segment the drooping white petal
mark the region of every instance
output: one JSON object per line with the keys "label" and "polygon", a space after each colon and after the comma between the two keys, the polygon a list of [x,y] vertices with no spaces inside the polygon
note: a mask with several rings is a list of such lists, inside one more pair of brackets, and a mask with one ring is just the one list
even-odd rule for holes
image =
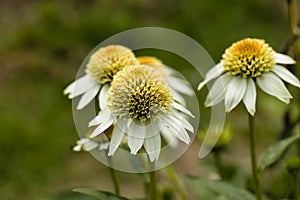
{"label": "drooping white petal", "polygon": [[178,135],[177,135],[179,139],[183,141],[187,144],[191,143],[190,142],[190,138],[187,131],[183,128],[182,128],[178,130]]}
{"label": "drooping white petal", "polygon": [[170,77],[167,78],[167,81],[170,86],[171,87],[175,90],[176,90],[181,93],[191,96],[194,94],[194,93],[193,89],[189,87],[187,83],[186,83],[182,80],[178,78],[170,76]]}
{"label": "drooping white petal", "polygon": [[178,110],[192,117],[193,119],[195,117],[190,111],[183,106],[175,102],[173,102],[173,107]]}
{"label": "drooping white petal", "polygon": [[90,121],[88,126],[90,127],[93,126],[97,125],[104,122],[104,120],[105,122],[107,118],[112,116],[113,113],[112,112],[110,109],[106,108],[106,109],[100,111],[99,114]]}
{"label": "drooping white petal", "polygon": [[193,133],[194,133],[194,129],[192,125],[180,114],[177,112],[175,111],[171,113],[173,114],[169,116],[169,118],[176,122],[178,123],[176,124],[181,124],[184,128]]}
{"label": "drooping white petal", "polygon": [[232,76],[228,74],[225,74],[223,75],[215,81],[213,85],[209,91],[209,92],[205,101],[205,106],[208,107],[213,106],[217,104],[222,101],[225,97],[225,93],[228,83],[232,77]]}
{"label": "drooping white petal", "polygon": [[119,146],[124,136],[126,129],[126,121],[121,119],[119,119],[115,126],[113,131],[112,133],[112,137],[110,142],[108,156],[112,156],[115,152]]}
{"label": "drooping white petal", "polygon": [[284,67],[279,65],[275,65],[273,69],[272,70],[275,74],[285,81],[297,87],[300,87],[300,82],[298,78],[294,75],[287,69]]}
{"label": "drooping white petal", "polygon": [[159,132],[151,137],[147,137],[145,140],[144,145],[146,151],[149,156],[151,162],[158,159],[160,153],[161,145],[161,138]]}
{"label": "drooping white petal", "polygon": [[185,103],[185,100],[178,92],[171,88],[172,93],[174,100],[184,105],[185,105],[186,101]]}
{"label": "drooping white petal", "polygon": [[244,96],[246,89],[247,85],[247,81],[246,78],[236,77],[234,77],[229,81],[227,89],[225,95],[225,108],[226,112],[230,112],[233,108],[235,108],[242,99]]}
{"label": "drooping white petal", "polygon": [[99,145],[100,144],[94,141],[90,140],[83,145],[85,150],[88,151],[90,151],[96,149]]}
{"label": "drooping white petal", "polygon": [[204,82],[203,80],[198,86],[197,90],[201,90],[203,86],[209,82],[210,81],[216,78],[222,74],[225,70],[222,63],[219,63],[213,67],[209,70],[205,76]]}
{"label": "drooping white petal", "polygon": [[110,142],[108,141],[106,142],[104,142],[100,143],[98,148],[100,151],[105,150],[107,150],[109,148]]}
{"label": "drooping white petal", "polygon": [[108,118],[99,125],[97,127],[92,133],[92,134],[88,137],[93,138],[100,134],[110,127],[113,123],[115,119],[113,115],[111,115],[106,117]]}
{"label": "drooping white petal", "polygon": [[254,81],[253,82],[252,78],[248,78],[247,81],[247,86],[246,91],[244,96],[243,101],[246,107],[246,108],[253,117],[256,111],[256,93],[256,89]]}
{"label": "drooping white petal", "polygon": [[76,152],[77,152],[81,151],[82,145],[76,144],[78,145],[76,145],[71,149]]}
{"label": "drooping white petal", "polygon": [[168,145],[169,145],[173,148],[176,148],[178,146],[178,142],[179,142],[176,136],[170,132],[166,130],[165,126],[164,128],[161,128],[161,132],[160,132]]}
{"label": "drooping white petal", "polygon": [[128,130],[128,145],[131,151],[131,154],[135,155],[139,151],[142,146],[143,145],[146,132],[145,125],[137,125],[137,124],[133,122],[129,127]]}
{"label": "drooping white petal", "polygon": [[281,64],[294,64],[296,63],[294,59],[286,55],[278,53],[275,53],[274,58],[275,58],[275,62]]}
{"label": "drooping white petal", "polygon": [[64,90],[64,94],[69,94],[69,96],[67,97],[71,98],[71,99],[84,93],[97,84],[95,80],[92,78],[91,74],[87,74],[82,77],[76,80],[72,83]]}
{"label": "drooping white petal", "polygon": [[273,96],[286,103],[289,103],[289,99],[293,98],[292,97],[291,95],[280,78],[275,75],[276,74],[270,73],[265,73],[256,78],[257,83],[262,90],[267,93]]}
{"label": "drooping white petal", "polygon": [[86,106],[87,105],[94,99],[98,92],[100,87],[100,85],[96,84],[98,85],[96,85],[88,91],[85,93],[84,94],[81,98],[77,106],[78,111],[79,110]]}
{"label": "drooping white petal", "polygon": [[104,109],[107,108],[107,97],[108,91],[110,87],[110,86],[111,85],[107,84],[105,85],[101,88],[100,93],[98,97],[99,97],[99,106],[102,111]]}
{"label": "drooping white petal", "polygon": [[185,130],[185,129],[180,126],[180,124],[177,124],[172,120],[168,118],[163,118],[162,121],[166,124],[165,128],[167,129],[163,130],[171,133],[177,137],[180,140],[186,143],[187,144],[189,144],[190,140],[190,138],[188,134]]}

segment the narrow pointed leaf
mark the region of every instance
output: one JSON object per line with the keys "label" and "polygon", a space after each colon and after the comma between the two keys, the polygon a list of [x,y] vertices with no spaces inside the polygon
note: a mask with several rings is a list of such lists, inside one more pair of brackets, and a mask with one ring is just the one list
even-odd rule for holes
{"label": "narrow pointed leaf", "polygon": [[270,146],[260,157],[258,163],[258,169],[260,173],[262,171],[279,159],[286,149],[297,140],[300,139],[300,134],[293,136],[280,141]]}

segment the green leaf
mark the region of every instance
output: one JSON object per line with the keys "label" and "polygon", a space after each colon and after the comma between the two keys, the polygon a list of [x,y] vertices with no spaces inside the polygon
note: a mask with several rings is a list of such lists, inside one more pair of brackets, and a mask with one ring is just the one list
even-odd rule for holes
{"label": "green leaf", "polygon": [[42,200],[97,200],[97,198],[90,196],[88,196],[83,194],[75,193],[70,191],[68,192],[62,192],[58,194],[56,194],[50,197],[45,198]]}
{"label": "green leaf", "polygon": [[195,189],[199,191],[199,193],[203,192],[204,193],[208,193],[205,189],[215,193],[215,197],[211,197],[208,199],[212,200],[216,199],[233,200],[255,200],[255,198],[251,193],[244,189],[240,188],[239,188],[228,183],[216,180],[211,180],[193,176],[189,175],[188,177],[190,181],[190,182]]}
{"label": "green leaf", "polygon": [[77,192],[94,197],[101,200],[128,200],[130,199],[125,198],[109,192],[103,191],[98,190],[90,188],[76,188],[78,189],[73,189],[74,192]]}
{"label": "green leaf", "polygon": [[259,159],[258,164],[258,171],[261,172],[276,161],[277,161],[288,147],[297,140],[300,139],[300,134],[297,135],[293,136],[292,136],[276,143],[267,148],[268,149],[264,152],[262,154]]}

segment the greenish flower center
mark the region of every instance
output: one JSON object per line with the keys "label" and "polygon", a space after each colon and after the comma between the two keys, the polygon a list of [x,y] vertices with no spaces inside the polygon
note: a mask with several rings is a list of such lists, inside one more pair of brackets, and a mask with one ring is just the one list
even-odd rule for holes
{"label": "greenish flower center", "polygon": [[143,122],[147,121],[151,119],[156,119],[167,113],[171,110],[173,101],[172,93],[165,80],[156,70],[147,66],[140,65],[136,65],[125,68],[116,75],[113,81],[109,90],[107,100],[109,108],[113,111],[116,116],[126,117]]}

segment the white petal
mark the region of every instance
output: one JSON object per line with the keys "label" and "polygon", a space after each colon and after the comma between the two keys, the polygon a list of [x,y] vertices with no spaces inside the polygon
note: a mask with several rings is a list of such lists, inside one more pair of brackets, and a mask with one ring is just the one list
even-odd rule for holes
{"label": "white petal", "polygon": [[144,146],[146,151],[149,156],[151,162],[158,159],[160,153],[161,143],[161,138],[159,133],[151,137],[145,139]]}
{"label": "white petal", "polygon": [[192,125],[183,117],[185,116],[183,116],[175,111],[173,111],[171,116],[169,116],[172,120],[177,121],[177,123],[182,125],[184,128],[193,133],[194,133],[194,129]]}
{"label": "white petal", "polygon": [[90,151],[96,149],[99,145],[100,144],[91,140],[88,140],[90,141],[86,143],[82,146],[84,146],[84,150],[86,151]]}
{"label": "white petal", "polygon": [[274,58],[275,56],[275,62],[281,64],[295,64],[296,62],[297,61],[293,60],[294,59],[286,55],[278,53],[275,53]]}
{"label": "white petal", "polygon": [[73,98],[80,95],[84,93],[97,84],[95,80],[92,78],[91,74],[86,74],[86,75],[76,80],[72,83],[64,90],[64,94],[69,94],[68,98]]}
{"label": "white petal", "polygon": [[175,102],[173,102],[173,107],[178,110],[192,117],[193,119],[195,117],[188,109],[179,104]]}
{"label": "white petal", "polygon": [[247,81],[246,78],[236,77],[234,77],[229,81],[225,96],[225,108],[226,112],[230,112],[233,108],[235,108],[242,99],[244,96],[246,89],[247,85]]}
{"label": "white petal", "polygon": [[166,126],[165,125],[166,129],[166,130],[163,131],[167,131],[173,134],[180,140],[186,143],[187,144],[189,144],[190,140],[190,138],[188,134],[184,128],[183,128],[178,124],[177,124],[173,121],[168,118],[162,118],[164,124],[165,122]]}
{"label": "white petal", "polygon": [[173,89],[171,88],[172,93],[174,100],[184,105],[186,104],[184,103],[186,103],[184,98],[177,92]]}
{"label": "white petal", "polygon": [[280,78],[275,75],[276,74],[270,73],[265,73],[256,79],[257,83],[262,90],[267,93],[273,96],[286,103],[289,103],[289,99],[293,98],[292,97],[291,95]]}
{"label": "white petal", "polygon": [[89,137],[92,138],[93,138],[102,133],[103,132],[112,125],[115,119],[113,116],[114,115],[111,115],[97,127]]}
{"label": "white petal", "polygon": [[216,78],[222,74],[225,70],[222,64],[223,63],[219,63],[213,67],[209,70],[205,76],[205,80],[201,82],[198,86],[197,90],[201,90],[203,86],[209,82],[210,81]]}
{"label": "white petal", "polygon": [[121,119],[119,120],[118,120],[117,124],[114,128],[112,135],[112,137],[110,143],[109,149],[108,156],[112,156],[116,150],[119,146],[124,136],[126,128],[126,121],[125,121]]}
{"label": "white petal", "polygon": [[106,150],[109,148],[110,142],[109,141],[107,142],[103,142],[99,144],[99,148],[97,149],[101,150],[99,151]]}
{"label": "white petal", "polygon": [[223,75],[215,81],[213,85],[209,91],[208,95],[205,101],[205,106],[208,107],[213,106],[217,104],[222,101],[225,97],[225,93],[228,83],[232,77],[231,75],[225,74]]}
{"label": "white petal", "polygon": [[184,81],[178,78],[173,77],[169,77],[168,76],[167,81],[170,86],[171,87],[175,90],[176,90],[181,93],[191,96],[195,93],[194,92],[193,89],[189,87],[189,85]]}
{"label": "white petal", "polygon": [[145,127],[147,126],[143,125],[138,125],[133,122],[129,127],[128,130],[128,145],[131,151],[131,154],[135,155],[139,151],[143,144],[146,132]]}
{"label": "white petal", "polygon": [[190,142],[190,138],[187,131],[183,128],[182,127],[179,131],[178,129],[178,133],[177,137],[181,140],[187,144],[191,143]]}
{"label": "white petal", "polygon": [[88,126],[90,127],[93,126],[97,125],[104,122],[105,121],[107,121],[105,120],[113,115],[113,114],[111,110],[107,108],[108,109],[101,110],[97,116],[90,121]]}
{"label": "white petal", "polygon": [[87,105],[94,99],[98,92],[100,87],[100,85],[95,85],[95,86],[85,93],[81,98],[77,106],[78,111],[79,110],[86,106]]}
{"label": "white petal", "polygon": [[285,81],[297,87],[300,87],[300,82],[298,78],[294,75],[287,69],[284,67],[279,65],[275,65],[273,69],[272,70],[275,74]]}
{"label": "white petal", "polygon": [[253,117],[256,111],[256,93],[256,89],[254,81],[253,82],[252,78],[249,78],[247,81],[247,86],[246,91],[244,96],[243,101],[246,107],[246,108]]}
{"label": "white petal", "polygon": [[168,145],[169,145],[173,148],[176,148],[178,146],[178,142],[179,142],[176,136],[177,135],[170,132],[169,131],[166,126],[167,126],[166,123],[160,120],[158,123],[160,132]]}
{"label": "white petal", "polygon": [[108,91],[110,87],[110,86],[111,85],[108,84],[104,85],[100,91],[99,98],[99,106],[102,111],[104,109],[107,108],[107,97]]}
{"label": "white petal", "polygon": [[77,152],[81,151],[82,145],[78,145],[80,144],[77,145],[72,148],[72,150]]}

